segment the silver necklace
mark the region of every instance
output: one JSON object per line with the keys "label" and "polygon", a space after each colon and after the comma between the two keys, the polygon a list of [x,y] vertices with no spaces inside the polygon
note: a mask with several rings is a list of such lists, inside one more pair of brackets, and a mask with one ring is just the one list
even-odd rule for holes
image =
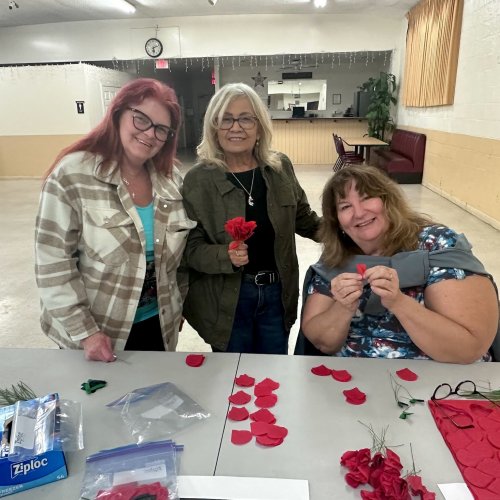
{"label": "silver necklace", "polygon": [[253,188],[255,173],[255,169],[254,167],[252,174],[252,178],[250,190],[249,192],[242,183],[232,171],[230,172],[243,189],[248,195],[248,205],[250,206],[254,206],[254,200],[252,196],[252,192]]}
{"label": "silver necklace", "polygon": [[[126,184],[127,188],[130,188],[130,183],[126,178],[122,176],[123,177],[121,177],[124,183]],[[136,195],[132,189],[131,195],[134,200]],[[129,190],[130,192],[130,189]]]}

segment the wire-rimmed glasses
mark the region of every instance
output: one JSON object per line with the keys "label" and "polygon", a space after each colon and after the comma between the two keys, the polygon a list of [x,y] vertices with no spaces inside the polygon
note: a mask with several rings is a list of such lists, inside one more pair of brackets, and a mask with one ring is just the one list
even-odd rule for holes
{"label": "wire-rimmed glasses", "polygon": [[152,120],[143,112],[135,108],[129,107],[128,109],[133,112],[132,118],[134,127],[138,130],[145,132],[151,128],[154,128],[154,134],[157,139],[162,142],[166,142],[175,136],[175,130],[165,125],[158,124],[154,124]]}
{"label": "wire-rimmed glasses", "polygon": [[252,115],[242,115],[237,118],[230,116],[224,116],[217,125],[219,129],[224,130],[228,130],[232,128],[236,121],[242,129],[247,130],[254,128],[257,122],[257,117]]}
{"label": "wire-rimmed glasses", "polygon": [[476,384],[470,380],[466,380],[457,384],[457,385],[453,391],[452,387],[447,383],[440,384],[435,390],[431,398],[431,399],[436,406],[445,416],[448,419],[459,429],[466,429],[473,428],[472,417],[466,412],[462,412],[457,409],[452,410],[456,412],[455,416],[464,415],[468,417],[472,423],[464,424],[457,422],[444,410],[444,406],[437,402],[447,398],[452,395],[455,395],[463,397],[468,397],[478,395],[490,402],[498,407],[500,407],[498,403],[477,390]]}

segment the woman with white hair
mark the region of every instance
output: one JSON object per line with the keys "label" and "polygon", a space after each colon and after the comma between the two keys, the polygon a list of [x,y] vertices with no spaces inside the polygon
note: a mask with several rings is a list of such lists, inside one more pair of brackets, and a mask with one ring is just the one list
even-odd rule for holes
{"label": "woman with white hair", "polygon": [[[290,160],[284,155],[271,150],[272,126],[266,107],[255,91],[244,83],[232,83],[222,87],[211,99],[204,118],[203,138],[198,148],[198,163],[185,175],[183,191],[185,207],[189,217],[197,222],[197,227],[190,232],[185,252],[185,260],[190,269],[190,288],[184,306],[184,316],[214,351],[286,354],[288,350],[288,337],[291,326],[295,323],[298,295],[298,263],[296,254],[295,233],[315,240],[320,219],[309,205],[306,195],[297,180]],[[233,243],[224,229],[224,224],[236,216],[257,222],[254,234],[245,242]]]}

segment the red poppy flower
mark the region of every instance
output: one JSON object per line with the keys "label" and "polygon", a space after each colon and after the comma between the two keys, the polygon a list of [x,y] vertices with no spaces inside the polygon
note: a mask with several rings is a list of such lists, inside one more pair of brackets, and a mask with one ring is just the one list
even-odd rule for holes
{"label": "red poppy flower", "polygon": [[257,225],[255,221],[245,221],[245,217],[237,217],[227,221],[224,226],[225,231],[228,233],[233,240],[230,245],[230,249],[233,249],[239,246],[240,243],[246,240],[252,236]]}

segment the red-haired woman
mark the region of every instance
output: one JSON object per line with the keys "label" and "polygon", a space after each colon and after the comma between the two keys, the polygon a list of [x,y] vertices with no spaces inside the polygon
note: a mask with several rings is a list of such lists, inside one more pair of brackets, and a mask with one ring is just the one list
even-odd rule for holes
{"label": "red-haired woman", "polygon": [[41,299],[41,325],[44,332],[62,348],[84,348],[86,359],[110,362],[117,358],[113,350],[175,350],[182,313],[181,283],[177,271],[189,230],[195,225],[185,213],[180,192],[181,178],[174,165],[180,116],[180,110],[174,90],[157,80],[144,78],[130,81],[116,95],[102,121],[84,137],[61,152],[47,173],[43,187],[36,224],[36,277]]}

